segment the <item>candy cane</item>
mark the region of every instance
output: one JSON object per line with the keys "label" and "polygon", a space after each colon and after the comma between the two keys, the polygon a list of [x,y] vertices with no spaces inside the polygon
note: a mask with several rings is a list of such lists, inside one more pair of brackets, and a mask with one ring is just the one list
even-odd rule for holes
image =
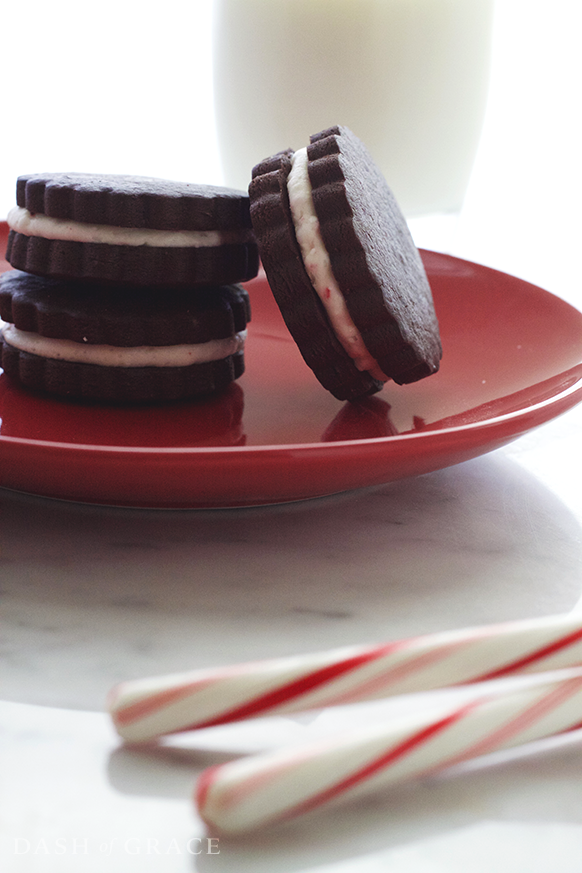
{"label": "candy cane", "polygon": [[190,672],[121,683],[111,692],[108,705],[118,733],[126,740],[139,742],[174,732],[206,727],[259,716],[277,715],[480,681],[509,675],[582,665],[582,617],[568,614],[430,635],[378,645],[352,646],[320,653]]}
{"label": "candy cane", "polygon": [[[341,798],[353,797],[408,778],[429,774],[477,756],[582,727],[582,669],[577,669],[520,689],[497,691],[449,709],[437,718],[424,713],[386,724],[364,726],[317,741],[237,760],[203,771],[197,785],[196,799],[201,817],[214,830],[225,833],[238,833],[299,815]],[[506,681],[497,685],[515,685]]]}

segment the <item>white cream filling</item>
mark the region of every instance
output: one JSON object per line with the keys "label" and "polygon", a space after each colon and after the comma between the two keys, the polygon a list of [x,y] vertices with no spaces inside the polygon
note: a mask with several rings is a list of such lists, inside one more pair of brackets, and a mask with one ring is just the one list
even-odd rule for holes
{"label": "white cream filling", "polygon": [[185,248],[215,247],[223,244],[248,242],[253,238],[250,230],[234,231],[168,231],[143,228],[129,228],[85,223],[63,219],[53,218],[40,213],[30,213],[27,209],[16,206],[9,211],[7,221],[10,228],[22,235],[86,243],[100,243],[122,245]]}
{"label": "white cream filling", "polygon": [[384,381],[388,379],[366,347],[362,337],[349,314],[342,292],[333,274],[328,253],[321,236],[320,227],[313,203],[311,184],[309,179],[307,149],[303,148],[295,152],[292,158],[292,167],[287,182],[291,213],[297,239],[306,271],[315,290],[324,305],[332,327],[340,343],[360,371],[368,371],[374,378]]}
{"label": "white cream filling", "polygon": [[21,351],[47,358],[71,362],[120,367],[180,367],[223,359],[242,350],[246,337],[246,330],[227,338],[214,340],[200,344],[183,344],[168,346],[119,347],[108,345],[95,345],[79,343],[71,340],[48,338],[32,332],[20,330],[10,323],[1,331],[7,343]]}

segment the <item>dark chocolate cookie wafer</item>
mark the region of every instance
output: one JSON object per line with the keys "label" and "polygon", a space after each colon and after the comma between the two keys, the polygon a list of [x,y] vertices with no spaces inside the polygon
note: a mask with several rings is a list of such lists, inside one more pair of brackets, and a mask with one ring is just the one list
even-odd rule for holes
{"label": "dark chocolate cookie wafer", "polygon": [[[251,215],[267,276],[288,325],[304,357],[322,383],[339,399],[350,399],[377,391],[388,378],[402,384],[420,379],[437,371],[442,352],[430,288],[421,260],[393,194],[362,143],[345,127],[335,127],[313,136],[307,149],[279,154],[255,167],[250,187]],[[349,381],[332,369],[340,362],[351,374]],[[340,345],[342,354],[330,354],[330,348]]]}
{"label": "dark chocolate cookie wafer", "polygon": [[18,178],[16,188],[16,204],[33,213],[41,213],[51,217],[92,224],[102,224],[131,228],[144,228],[175,231],[239,230],[250,226],[248,197],[245,192],[216,186],[179,182],[149,177],[74,173],[22,175]]}
{"label": "dark chocolate cookie wafer", "polygon": [[37,174],[19,177],[17,184],[17,205],[8,216],[10,230],[6,259],[16,268],[45,276],[142,285],[184,285],[225,284],[245,281],[257,274],[258,254],[251,228],[248,197],[244,192],[219,187],[180,183],[144,177],[74,174]]}
{"label": "dark chocolate cookie wafer", "polygon": [[245,329],[250,317],[250,305],[247,291],[239,285],[167,289],[144,287],[95,286],[91,283],[50,279],[15,270],[0,275],[0,318],[20,330],[39,334],[45,337],[69,340],[79,343],[109,345],[121,347],[142,346],[165,346],[181,344],[198,344],[229,337]]}
{"label": "dark chocolate cookie wafer", "polygon": [[25,352],[11,345],[5,333],[2,342],[2,366],[6,374],[23,386],[34,390],[77,400],[93,400],[114,404],[154,403],[197,398],[213,394],[223,390],[244,373],[244,360],[241,352],[220,360],[180,367],[109,367],[50,358]]}

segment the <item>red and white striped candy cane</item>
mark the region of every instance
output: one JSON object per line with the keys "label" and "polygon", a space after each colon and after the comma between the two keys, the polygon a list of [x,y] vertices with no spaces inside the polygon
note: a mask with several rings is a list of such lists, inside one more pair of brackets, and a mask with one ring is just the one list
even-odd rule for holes
{"label": "red and white striped candy cane", "polygon": [[283,715],[295,712],[480,681],[510,675],[582,665],[582,616],[560,615],[430,635],[378,645],[351,646],[326,652],[124,682],[111,691],[108,706],[118,732],[125,740],[139,742],[174,732],[196,729],[259,716]]}
{"label": "red and white striped candy cane", "polygon": [[512,686],[512,690],[497,691],[448,710],[435,719],[434,715],[418,714],[387,724],[365,725],[357,729],[335,734],[326,739],[236,760],[204,771],[198,781],[196,799],[200,815],[211,828],[223,833],[239,833],[308,812],[340,798],[356,797],[364,792],[413,777],[425,775],[482,755],[560,733],[582,728],[582,669],[566,671],[516,691],[513,683],[498,683]]}

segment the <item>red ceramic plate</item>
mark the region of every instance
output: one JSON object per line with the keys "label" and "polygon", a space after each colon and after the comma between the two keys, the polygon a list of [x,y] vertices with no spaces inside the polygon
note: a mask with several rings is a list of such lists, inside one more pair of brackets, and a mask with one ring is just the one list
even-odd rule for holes
{"label": "red ceramic plate", "polygon": [[246,355],[247,372],[225,395],[202,403],[182,403],[156,408],[119,409],[58,401],[24,392],[0,374],[0,486],[35,494],[101,504],[167,508],[232,507],[298,500],[383,483],[452,465],[497,448],[575,405],[582,397],[582,314],[548,292],[500,272],[441,254],[423,252],[441,327],[444,355],[440,373],[409,386],[386,385],[381,393],[358,404],[339,403],[321,387],[302,360],[283,323],[263,276],[248,284],[253,310]]}

